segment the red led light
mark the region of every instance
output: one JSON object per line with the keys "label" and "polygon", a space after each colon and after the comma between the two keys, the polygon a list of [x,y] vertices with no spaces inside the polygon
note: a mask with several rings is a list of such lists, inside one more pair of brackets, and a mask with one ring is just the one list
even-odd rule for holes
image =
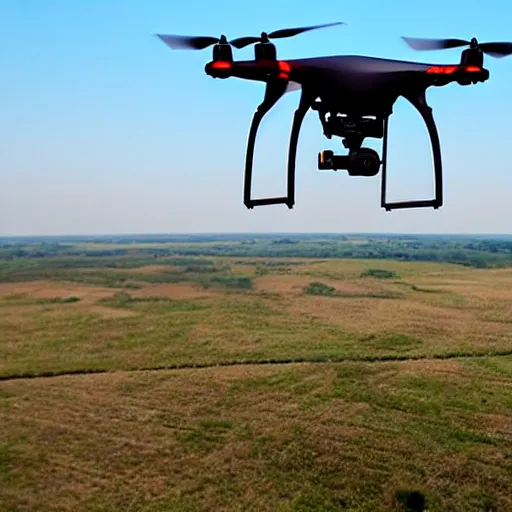
{"label": "red led light", "polygon": [[466,66],[465,69],[466,72],[480,72],[483,70],[477,66],[471,65],[470,66]]}
{"label": "red led light", "polygon": [[280,72],[278,76],[279,79],[289,79],[289,75],[288,74],[284,72]]}
{"label": "red led light", "polygon": [[212,68],[217,69],[227,69],[231,68],[231,62],[227,61],[216,61],[212,63]]}
{"label": "red led light", "polygon": [[279,69],[281,72],[286,73],[290,73],[291,69],[291,68],[290,64],[285,61],[279,61],[278,63]]}
{"label": "red led light", "polygon": [[427,73],[432,74],[452,74],[456,72],[459,68],[459,66],[433,66],[427,69]]}

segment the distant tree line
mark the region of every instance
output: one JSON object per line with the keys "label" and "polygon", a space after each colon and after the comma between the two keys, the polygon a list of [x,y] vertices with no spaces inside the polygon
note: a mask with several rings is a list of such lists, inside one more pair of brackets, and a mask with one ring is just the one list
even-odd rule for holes
{"label": "distant tree line", "polygon": [[[427,261],[452,263],[480,268],[512,266],[512,236],[493,237],[458,235],[313,235],[240,235],[178,235],[113,237],[109,239],[95,238],[86,242],[79,238],[72,240],[66,237],[38,240],[0,239],[0,261],[55,259],[73,266],[71,259],[79,259],[87,266],[89,261],[100,259],[104,264],[119,265],[137,260],[143,265],[150,257],[157,263],[164,263],[166,258],[181,256],[191,257],[212,256],[281,258],[318,258],[387,259],[403,261]],[[124,246],[108,248],[109,243]]]}

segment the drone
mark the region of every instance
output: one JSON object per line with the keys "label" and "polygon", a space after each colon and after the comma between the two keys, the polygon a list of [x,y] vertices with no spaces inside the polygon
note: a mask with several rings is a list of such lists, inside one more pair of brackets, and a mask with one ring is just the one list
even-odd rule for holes
{"label": "drone", "polygon": [[[307,31],[346,24],[341,22],[279,30],[269,33],[263,32],[258,36],[242,37],[228,41],[224,34],[220,38],[155,34],[170,48],[200,50],[213,46],[212,61],[205,65],[205,73],[213,78],[224,79],[232,77],[266,83],[264,98],[254,113],[249,133],[246,151],[244,187],[244,204],[250,210],[256,206],[284,204],[291,210],[295,203],[295,171],[297,146],[302,122],[310,108],[317,112],[326,138],[340,137],[349,155],[335,155],[330,149],[318,153],[318,170],[346,170],[349,176],[375,177],[381,168],[381,207],[386,210],[429,207],[437,209],[443,205],[442,162],[439,136],[431,109],[426,100],[426,90],[432,86],[444,86],[454,82],[466,86],[487,81],[491,73],[484,67],[484,53],[497,58],[512,54],[512,43],[479,43],[475,37],[469,41],[458,39],[426,39],[401,37],[414,50],[434,50],[464,47],[458,64],[431,64],[355,55],[345,55],[281,60],[277,58],[276,46],[269,40],[295,36]],[[426,124],[431,144],[434,166],[434,199],[409,201],[389,202],[386,196],[388,123],[398,97],[403,97],[416,108]],[[301,90],[299,103],[294,113],[289,143],[287,171],[287,196],[252,199],[251,193],[254,149],[258,128],[263,118],[286,92]],[[234,61],[232,48],[240,49],[254,44],[254,60]],[[382,139],[382,159],[375,150],[362,146],[366,138]]]}

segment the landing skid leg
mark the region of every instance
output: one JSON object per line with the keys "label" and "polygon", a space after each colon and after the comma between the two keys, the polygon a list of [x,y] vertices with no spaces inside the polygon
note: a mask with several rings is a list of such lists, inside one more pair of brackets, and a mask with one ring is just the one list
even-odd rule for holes
{"label": "landing skid leg", "polygon": [[295,158],[299,133],[302,121],[310,105],[304,101],[304,93],[301,97],[300,105],[295,112],[291,135],[289,154],[288,158],[287,193],[287,197],[280,197],[253,199],[251,197],[253,167],[254,149],[258,128],[265,114],[270,110],[286,91],[288,82],[284,80],[280,80],[275,82],[269,82],[266,89],[264,101],[258,106],[254,114],[249,133],[246,156],[244,190],[244,204],[248,209],[252,209],[256,206],[282,204],[286,204],[290,210],[294,206],[295,183]]}
{"label": "landing skid leg", "polygon": [[305,95],[303,90],[299,105],[294,114],[293,124],[292,126],[290,140],[288,158],[288,200],[287,205],[289,209],[293,208],[295,200],[295,179],[296,157],[299,135],[303,120],[311,105],[308,96]]}
{"label": "landing skid leg", "polygon": [[387,150],[388,122],[389,116],[385,118],[384,133],[383,156],[382,182],[381,189],[381,206],[388,211],[395,209],[430,207],[437,209],[441,207],[443,203],[442,164],[440,143],[436,125],[432,113],[432,108],[426,103],[425,90],[416,95],[405,96],[408,101],[417,109],[425,122],[427,127],[431,142],[434,164],[435,198],[431,200],[425,200],[398,202],[389,203],[386,199],[386,195],[387,177],[386,172],[387,162]]}
{"label": "landing skid leg", "polygon": [[246,154],[245,175],[244,186],[244,203],[247,208],[251,210],[255,206],[261,205],[282,204],[287,202],[288,198],[276,197],[278,198],[255,199],[251,199],[252,175],[253,167],[254,149],[258,128],[264,116],[277,102],[286,91],[287,81],[276,81],[267,83],[264,100],[257,108],[254,114],[251,125],[248,140],[248,144]]}

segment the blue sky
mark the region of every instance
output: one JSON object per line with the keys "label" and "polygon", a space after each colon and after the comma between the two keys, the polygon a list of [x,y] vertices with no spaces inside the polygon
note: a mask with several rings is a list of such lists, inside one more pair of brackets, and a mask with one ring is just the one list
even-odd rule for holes
{"label": "blue sky", "polygon": [[[278,54],[283,58],[344,54],[356,54],[439,63],[458,63],[460,50],[416,53],[400,41],[400,36],[477,38],[482,41],[512,40],[512,3],[499,0],[483,4],[474,0],[414,2],[402,0],[351,2],[320,0],[314,2],[262,0],[255,2],[216,1],[54,0],[0,0],[0,10],[0,235],[90,233],[269,231],[464,232],[510,233],[512,225],[512,169],[506,149],[512,139],[512,59],[485,59],[492,80],[469,88],[452,85],[427,92],[441,136],[445,174],[445,205],[438,211],[430,209],[386,212],[380,208],[380,179],[349,178],[345,172],[323,173],[315,169],[318,150],[341,148],[341,140],[325,140],[316,113],[310,111],[304,124],[298,151],[296,206],[290,211],[283,205],[246,210],[242,202],[243,170],[247,134],[253,111],[263,97],[264,85],[236,80],[214,80],[204,74],[204,65],[211,57],[211,48],[200,52],[173,52],[152,35],[158,33],[241,36],[288,27],[340,21],[348,24],[279,41]],[[432,194],[429,140],[419,115],[403,100],[398,101],[391,122],[389,167],[392,199],[427,198]],[[280,194],[284,191],[289,128],[300,93],[288,94],[264,123],[255,150],[255,196]],[[252,59],[253,49],[249,47],[234,54],[239,59]]]}

